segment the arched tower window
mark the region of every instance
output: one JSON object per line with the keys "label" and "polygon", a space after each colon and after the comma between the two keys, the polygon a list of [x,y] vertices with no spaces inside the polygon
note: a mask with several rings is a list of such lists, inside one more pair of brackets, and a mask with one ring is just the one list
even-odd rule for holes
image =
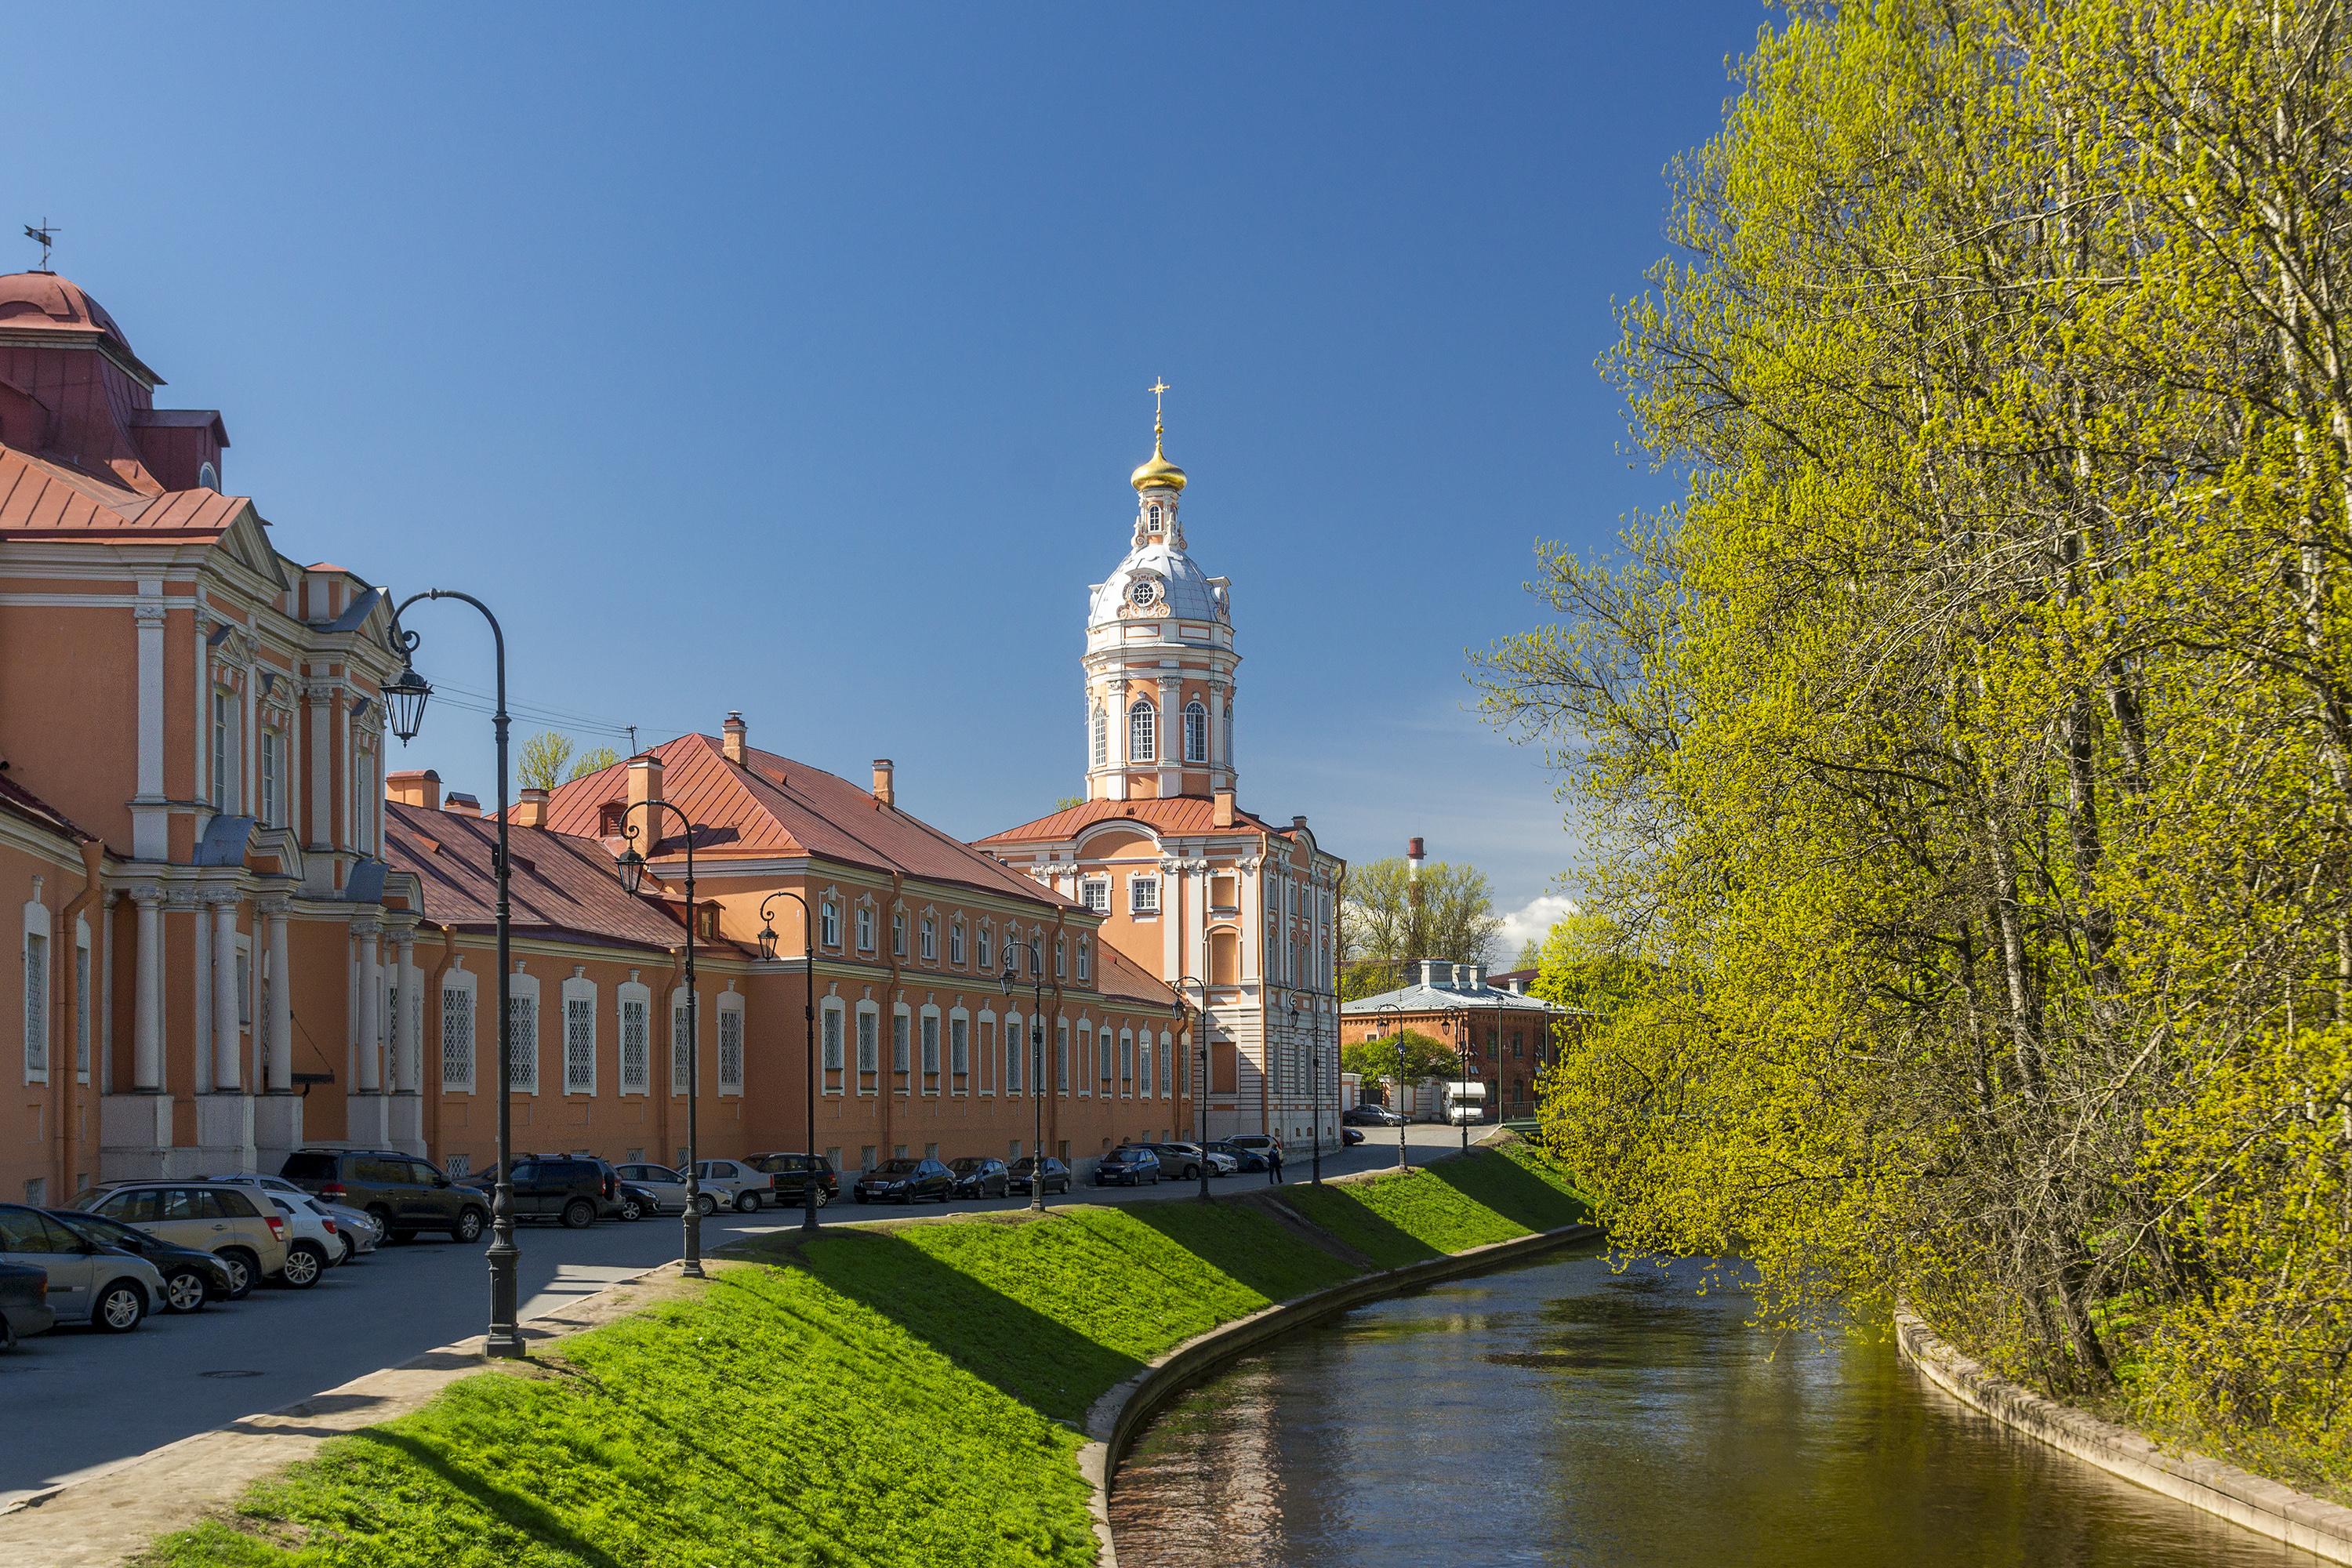
{"label": "arched tower window", "polygon": [[1156,761],[1156,709],[1149,698],[1138,698],[1129,710],[1129,740],[1128,751],[1129,760],[1139,763]]}
{"label": "arched tower window", "polygon": [[1204,705],[1196,699],[1185,707],[1183,718],[1184,760],[1189,763],[1205,763],[1208,760],[1208,713]]}
{"label": "arched tower window", "polygon": [[1162,531],[1163,524],[1163,512],[1160,505],[1155,503],[1149,506],[1147,510],[1147,526],[1150,532],[1156,534]]}
{"label": "arched tower window", "polygon": [[1093,706],[1090,717],[1090,765],[1096,768],[1105,767],[1108,760],[1108,705],[1098,703]]}
{"label": "arched tower window", "polygon": [[1229,768],[1234,764],[1234,711],[1232,703],[1229,698],[1223,706],[1223,765]]}

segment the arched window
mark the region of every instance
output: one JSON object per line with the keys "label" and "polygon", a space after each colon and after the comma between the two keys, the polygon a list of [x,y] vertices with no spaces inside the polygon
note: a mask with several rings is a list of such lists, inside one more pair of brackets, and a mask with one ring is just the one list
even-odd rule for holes
{"label": "arched window", "polygon": [[1162,508],[1157,504],[1152,504],[1148,509],[1148,531],[1156,534],[1162,531]]}
{"label": "arched window", "polygon": [[1222,753],[1225,760],[1224,765],[1231,768],[1234,755],[1234,710],[1230,700],[1224,704],[1223,715],[1223,745]]}
{"label": "arched window", "polygon": [[1149,698],[1138,698],[1129,710],[1129,739],[1128,751],[1129,760],[1132,762],[1151,762],[1156,760],[1156,709]]}
{"label": "arched window", "polygon": [[1090,765],[1098,769],[1108,764],[1108,713],[1106,705],[1097,704],[1092,710],[1090,722]]}
{"label": "arched window", "polygon": [[218,471],[215,465],[206,461],[200,466],[197,482],[199,487],[217,491],[220,487]]}
{"label": "arched window", "polygon": [[1208,714],[1205,706],[1197,700],[1188,703],[1184,712],[1184,760],[1188,763],[1205,763],[1208,760]]}

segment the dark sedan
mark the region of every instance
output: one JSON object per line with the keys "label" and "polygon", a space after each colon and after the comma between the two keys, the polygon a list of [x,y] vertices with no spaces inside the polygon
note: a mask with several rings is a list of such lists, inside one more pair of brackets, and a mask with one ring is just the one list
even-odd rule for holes
{"label": "dark sedan", "polygon": [[1162,1170],[1158,1155],[1150,1149],[1138,1145],[1121,1145],[1097,1161],[1093,1180],[1096,1185],[1121,1184],[1131,1186],[1159,1183]]}
{"label": "dark sedan", "polygon": [[55,1312],[47,1305],[47,1272],[42,1268],[0,1263],[0,1351],[13,1348],[18,1339],[47,1332],[56,1323]]}
{"label": "dark sedan", "polygon": [[1010,1189],[1006,1163],[996,1158],[967,1156],[949,1163],[954,1176],[953,1191],[956,1196],[980,1198],[1006,1196]]}
{"label": "dark sedan", "polygon": [[1364,1132],[1357,1127],[1346,1126],[1341,1129],[1341,1139],[1343,1146],[1353,1146],[1362,1143],[1366,1138]]}
{"label": "dark sedan", "polygon": [[1237,1171],[1244,1173],[1263,1172],[1269,1168],[1267,1156],[1264,1150],[1238,1145],[1226,1141],[1215,1141],[1203,1145],[1206,1149],[1230,1156],[1235,1160]]}
{"label": "dark sedan", "polygon": [[188,1313],[199,1310],[207,1300],[226,1300],[234,1299],[233,1279],[226,1265],[214,1254],[177,1244],[120,1221],[78,1211],[51,1209],[45,1212],[95,1246],[127,1251],[145,1258],[163,1277],[163,1308],[173,1313]]}
{"label": "dark sedan", "polygon": [[1364,1103],[1349,1109],[1342,1116],[1343,1123],[1352,1126],[1371,1126],[1392,1127],[1404,1124],[1405,1118],[1386,1107],[1370,1103]]}
{"label": "dark sedan", "polygon": [[909,1205],[930,1198],[945,1204],[953,1197],[954,1175],[944,1163],[935,1159],[898,1157],[887,1161],[859,1177],[853,1188],[853,1200],[859,1204],[889,1200]]}
{"label": "dark sedan", "polygon": [[[1067,1194],[1071,1189],[1071,1176],[1068,1167],[1059,1160],[1050,1156],[1045,1158],[1041,1180],[1044,1192],[1048,1194],[1057,1192]],[[1025,1156],[1012,1163],[1007,1172],[1007,1191],[1029,1194],[1036,1161]]]}

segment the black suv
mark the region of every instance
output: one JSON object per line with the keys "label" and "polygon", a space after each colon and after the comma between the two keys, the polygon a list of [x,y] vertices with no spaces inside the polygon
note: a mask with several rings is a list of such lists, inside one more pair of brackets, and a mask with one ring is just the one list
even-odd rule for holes
{"label": "black suv", "polygon": [[831,1202],[838,1191],[838,1176],[824,1155],[778,1152],[750,1155],[742,1163],[771,1178],[769,1201],[783,1207],[806,1207],[808,1184],[815,1183],[817,1205],[822,1208]]}
{"label": "black suv", "polygon": [[853,1186],[853,1199],[858,1203],[892,1199],[907,1205],[930,1197],[946,1204],[953,1197],[954,1175],[944,1163],[933,1158],[917,1159],[898,1156],[862,1174]]}
{"label": "black suv", "polygon": [[290,1152],[277,1173],[324,1200],[365,1211],[377,1219],[394,1241],[407,1242],[423,1230],[443,1231],[460,1242],[478,1240],[488,1221],[488,1207],[480,1191],[452,1181],[432,1163],[400,1151],[308,1146]]}
{"label": "black suv", "polygon": [[997,1158],[967,1156],[950,1162],[950,1167],[955,1177],[954,1192],[957,1195],[982,1198],[1006,1196],[1009,1192],[1009,1177],[1005,1162]]}
{"label": "black suv", "polygon": [[[512,1167],[512,1201],[515,1216],[555,1218],[571,1229],[585,1227],[600,1217],[619,1217],[624,1209],[617,1175],[606,1163],[591,1156],[518,1154]],[[489,1194],[496,1184],[494,1170],[469,1179],[479,1198]]]}

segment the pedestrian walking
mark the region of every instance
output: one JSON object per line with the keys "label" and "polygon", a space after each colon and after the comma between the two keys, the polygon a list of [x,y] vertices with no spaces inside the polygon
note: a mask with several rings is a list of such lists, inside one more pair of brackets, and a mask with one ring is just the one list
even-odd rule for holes
{"label": "pedestrian walking", "polygon": [[1282,1181],[1282,1170],[1283,1157],[1281,1144],[1277,1142],[1272,1144],[1268,1152],[1270,1180],[1272,1184],[1280,1184]]}

